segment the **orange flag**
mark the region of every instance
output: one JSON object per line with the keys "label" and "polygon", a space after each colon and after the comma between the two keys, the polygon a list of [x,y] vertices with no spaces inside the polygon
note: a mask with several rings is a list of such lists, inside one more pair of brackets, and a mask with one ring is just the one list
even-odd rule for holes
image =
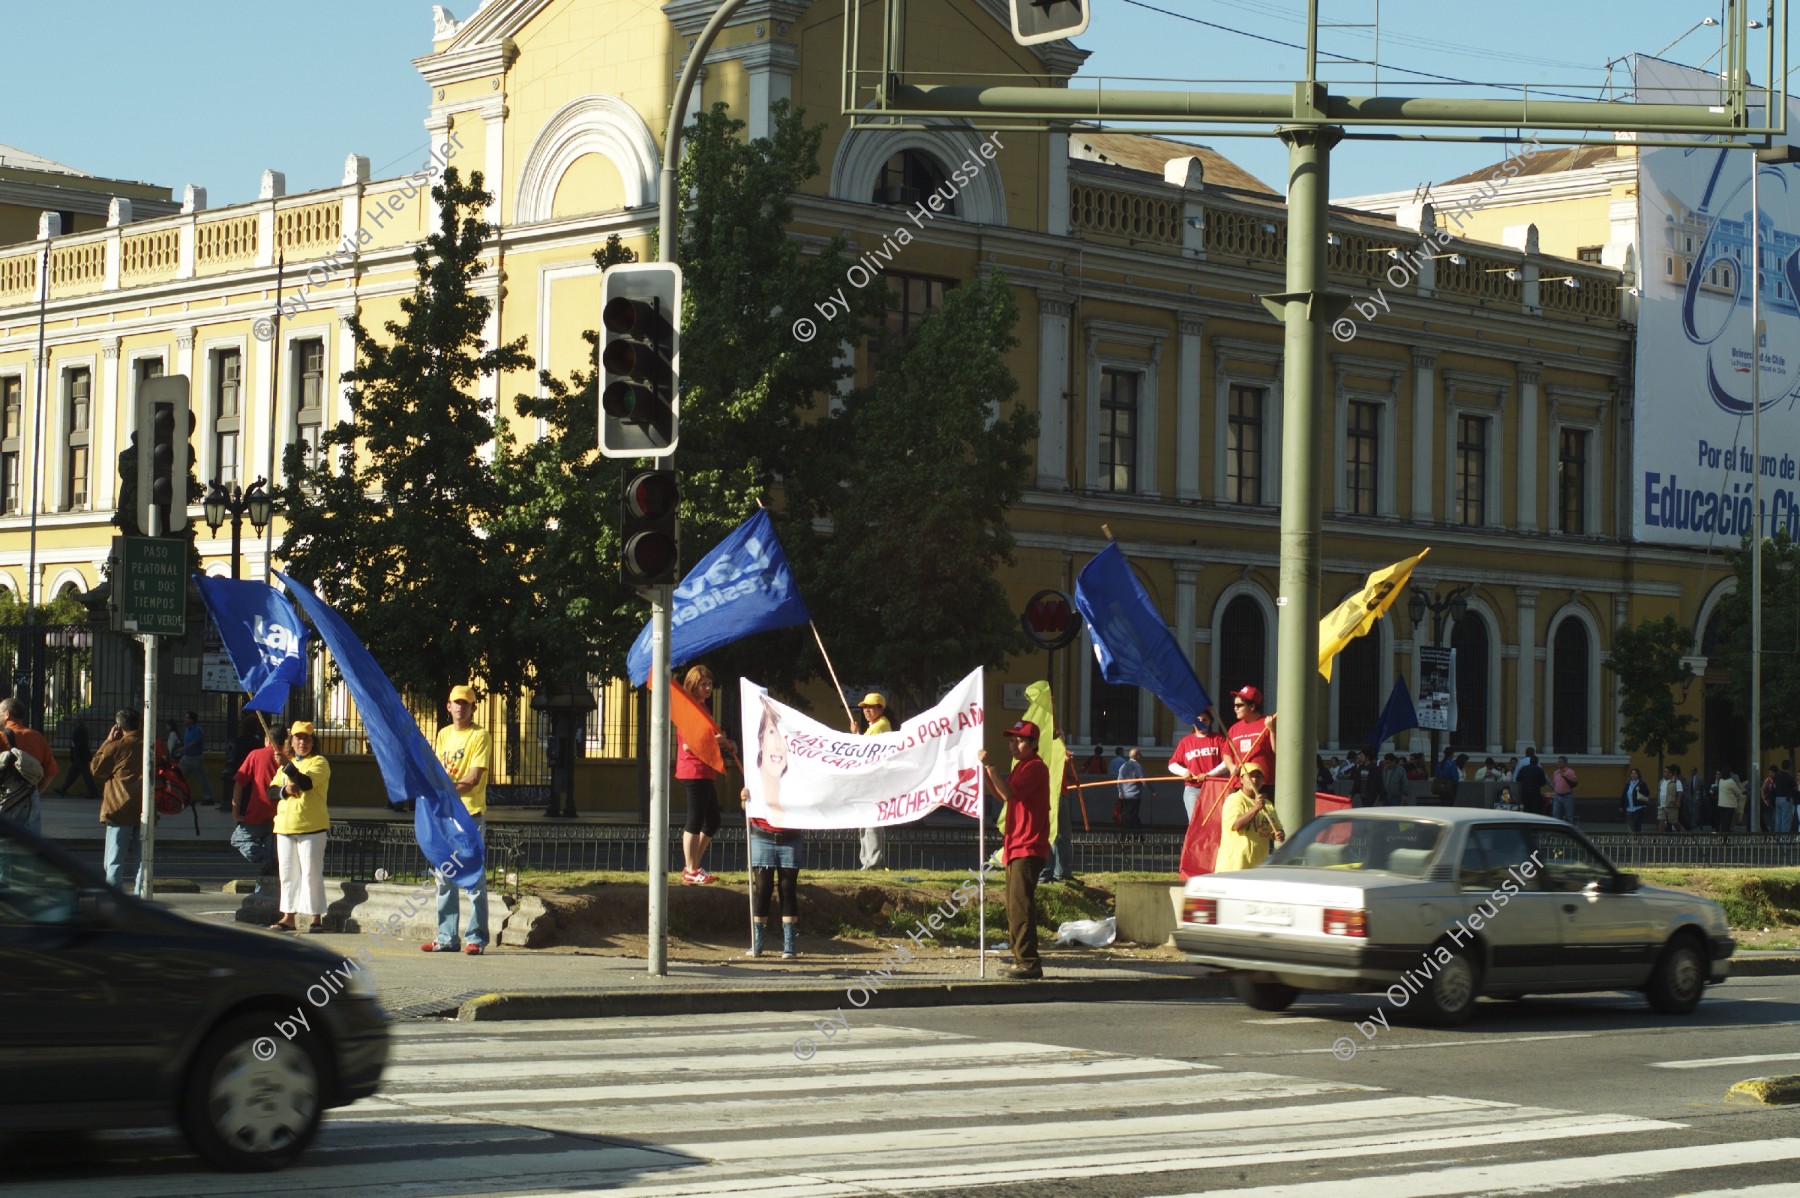
{"label": "orange flag", "polygon": [[720,731],[708,712],[703,708],[679,685],[670,685],[670,719],[692,753],[716,771],[723,773],[725,768],[718,740]]}

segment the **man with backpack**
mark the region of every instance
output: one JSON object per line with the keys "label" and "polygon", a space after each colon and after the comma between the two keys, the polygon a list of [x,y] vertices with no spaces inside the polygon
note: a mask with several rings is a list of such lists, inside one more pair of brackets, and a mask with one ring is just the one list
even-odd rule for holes
{"label": "man with backpack", "polygon": [[22,824],[36,833],[41,831],[41,813],[38,798],[58,771],[59,767],[46,739],[25,723],[26,709],[23,702],[13,697],[0,700],[0,787],[0,816]]}

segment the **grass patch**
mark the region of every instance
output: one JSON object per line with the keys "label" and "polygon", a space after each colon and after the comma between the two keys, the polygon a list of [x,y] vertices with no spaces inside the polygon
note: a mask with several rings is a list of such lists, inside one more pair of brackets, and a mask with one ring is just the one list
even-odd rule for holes
{"label": "grass patch", "polygon": [[1735,929],[1753,929],[1800,928],[1800,869],[1786,869],[1640,870],[1639,877],[1647,883],[1672,887],[1712,899],[1724,909],[1729,923]]}

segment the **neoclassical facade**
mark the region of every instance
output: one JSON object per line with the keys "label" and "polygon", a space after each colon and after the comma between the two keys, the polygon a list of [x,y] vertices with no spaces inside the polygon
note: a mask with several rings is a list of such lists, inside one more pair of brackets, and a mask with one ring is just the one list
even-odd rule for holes
{"label": "neoclassical facade", "polygon": [[[268,472],[271,448],[310,440],[345,412],[339,374],[353,363],[347,317],[378,325],[413,286],[409,255],[427,231],[433,162],[482,171],[493,194],[489,342],[525,336],[539,367],[562,375],[585,361],[601,283],[591,255],[614,232],[641,252],[656,224],[662,129],[686,49],[714,7],[705,0],[487,0],[462,20],[436,8],[434,49],[414,62],[431,87],[417,175],[377,181],[352,153],[338,188],[292,196],[271,171],[257,201],[214,211],[192,187],[180,212],[0,248],[0,585],[41,596],[97,583],[136,386],[160,372],[192,379],[199,478],[246,481]],[[1392,214],[1333,210],[1332,284],[1357,302],[1332,348],[1320,410],[1332,476],[1324,525],[1325,607],[1354,590],[1367,571],[1432,547],[1416,582],[1470,585],[1468,612],[1442,634],[1459,652],[1459,746],[1503,759],[1532,743],[1610,775],[1624,765],[1612,681],[1601,665],[1618,623],[1671,613],[1693,624],[1716,603],[1720,580],[1680,553],[1629,544],[1619,485],[1634,404],[1620,269],[1540,253],[1535,230],[1439,241],[1440,214],[1416,204]],[[1079,127],[1047,133],[1001,132],[996,155],[883,270],[895,329],[919,320],[957,283],[1001,272],[1014,290],[1022,321],[1008,363],[1040,421],[1034,482],[1012,516],[1021,550],[1005,581],[1019,604],[1046,586],[1066,590],[1111,529],[1213,693],[1251,682],[1273,692],[1283,406],[1282,331],[1257,298],[1283,290],[1286,216],[1280,195],[1207,148]],[[839,111],[842,6],[820,0],[751,0],[708,58],[695,106],[726,100],[757,137],[784,98],[827,125],[820,173],[798,199],[792,235],[812,245],[837,232],[873,250],[913,202],[949,181],[988,132],[954,120],[912,130],[851,129]],[[1076,76],[1085,54],[1067,43],[1015,47],[1001,0],[917,0],[907,14],[947,69]],[[1365,740],[1396,677],[1417,688],[1417,648],[1434,630],[1408,624],[1402,606],[1344,655],[1322,700],[1326,754]],[[1055,659],[1053,679],[1072,742],[1166,747],[1180,732],[1149,696],[1104,685],[1083,642]],[[994,705],[1045,670],[1034,654],[990,678]],[[497,400],[540,386],[523,372],[483,383]],[[224,571],[229,542],[201,529],[207,568]],[[36,356],[39,301],[46,309],[45,358]],[[610,737],[594,751],[622,757],[628,741]],[[246,573],[261,572],[261,544],[246,548]],[[866,345],[844,345],[863,378]],[[26,577],[35,524],[37,578]],[[278,342],[268,317],[285,301]]]}

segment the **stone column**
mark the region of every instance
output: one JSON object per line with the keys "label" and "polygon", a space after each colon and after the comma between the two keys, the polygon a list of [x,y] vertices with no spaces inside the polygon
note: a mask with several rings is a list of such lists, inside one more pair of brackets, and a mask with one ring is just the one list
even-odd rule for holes
{"label": "stone column", "polygon": [[[1200,486],[1200,459],[1203,442],[1200,426],[1201,396],[1201,379],[1200,370],[1204,316],[1181,314],[1178,318],[1178,344],[1175,427],[1176,459],[1176,495],[1178,499],[1195,500],[1202,498]],[[1184,650],[1190,645],[1184,640]]]}
{"label": "stone column", "polygon": [[1416,350],[1412,354],[1413,388],[1411,409],[1412,465],[1412,517],[1415,522],[1430,523],[1434,517],[1436,486],[1433,467],[1436,462],[1434,418],[1437,409],[1435,368],[1438,355],[1434,351]]}
{"label": "stone column", "polygon": [[1536,642],[1536,604],[1539,588],[1516,588],[1519,649],[1517,663],[1516,708],[1518,721],[1515,742],[1515,752],[1522,757],[1527,747],[1538,744],[1536,721],[1536,666],[1540,652]]}
{"label": "stone column", "polygon": [[1519,363],[1517,372],[1520,394],[1518,428],[1519,442],[1517,452],[1517,513],[1516,526],[1523,531],[1541,531],[1541,523],[1538,512],[1539,460],[1538,433],[1539,385],[1542,369],[1539,363]]}

